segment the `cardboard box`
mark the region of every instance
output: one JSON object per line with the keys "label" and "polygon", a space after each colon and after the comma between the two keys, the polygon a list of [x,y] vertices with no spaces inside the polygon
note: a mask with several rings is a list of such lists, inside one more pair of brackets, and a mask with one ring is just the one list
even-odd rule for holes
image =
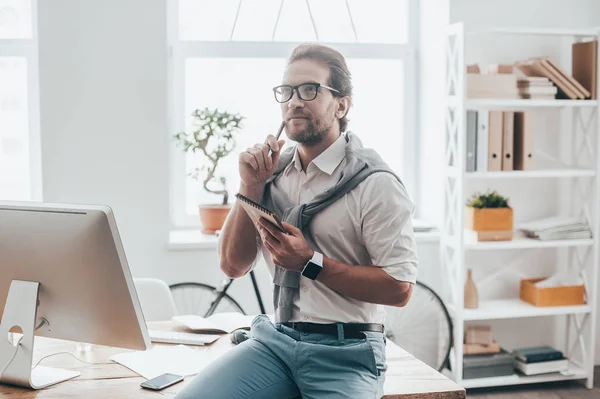
{"label": "cardboard box", "polygon": [[564,306],[581,305],[585,304],[585,289],[583,285],[550,287],[537,287],[533,284],[546,278],[535,278],[533,279],[523,279],[520,283],[520,299],[535,306]]}
{"label": "cardboard box", "polygon": [[513,209],[509,207],[507,208],[478,208],[466,207],[465,212],[465,228],[476,231],[504,231],[513,230]]}
{"label": "cardboard box", "polygon": [[464,337],[464,343],[469,344],[492,345],[494,341],[493,338],[490,326],[474,325],[468,325],[465,330]]}
{"label": "cardboard box", "polygon": [[464,355],[479,354],[493,354],[501,352],[501,348],[499,344],[495,340],[491,345],[473,344],[463,344],[464,350]]}

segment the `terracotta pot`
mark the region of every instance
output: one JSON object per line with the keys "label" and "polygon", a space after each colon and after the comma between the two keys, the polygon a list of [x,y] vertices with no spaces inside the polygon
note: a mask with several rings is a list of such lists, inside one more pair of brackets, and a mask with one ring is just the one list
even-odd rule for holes
{"label": "terracotta pot", "polygon": [[478,208],[466,207],[465,212],[465,228],[476,231],[494,231],[513,230],[513,208]]}
{"label": "terracotta pot", "polygon": [[201,222],[203,227],[202,232],[206,234],[215,234],[216,231],[221,229],[231,209],[231,205],[200,205],[199,208]]}

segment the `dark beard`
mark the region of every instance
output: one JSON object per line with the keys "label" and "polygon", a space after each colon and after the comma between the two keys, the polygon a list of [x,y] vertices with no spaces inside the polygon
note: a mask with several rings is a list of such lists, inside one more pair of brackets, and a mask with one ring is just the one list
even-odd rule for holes
{"label": "dark beard", "polygon": [[314,145],[320,143],[327,134],[327,129],[321,125],[320,121],[316,121],[316,124],[310,121],[306,129],[304,129],[292,135],[286,130],[288,137],[292,140],[304,144],[309,145]]}

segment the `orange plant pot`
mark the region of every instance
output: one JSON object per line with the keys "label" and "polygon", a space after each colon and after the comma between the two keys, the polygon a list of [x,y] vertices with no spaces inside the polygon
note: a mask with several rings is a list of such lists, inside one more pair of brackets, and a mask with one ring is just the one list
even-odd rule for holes
{"label": "orange plant pot", "polygon": [[513,230],[513,208],[478,208],[466,207],[465,212],[465,227],[471,230],[478,231],[498,231]]}
{"label": "orange plant pot", "polygon": [[231,205],[200,205],[199,208],[201,222],[203,227],[202,232],[206,234],[215,234],[216,231],[222,229],[224,223],[231,209]]}

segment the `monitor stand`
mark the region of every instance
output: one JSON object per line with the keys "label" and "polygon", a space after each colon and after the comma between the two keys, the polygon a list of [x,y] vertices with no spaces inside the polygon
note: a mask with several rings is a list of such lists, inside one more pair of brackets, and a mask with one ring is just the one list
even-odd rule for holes
{"label": "monitor stand", "polygon": [[[34,345],[34,336],[38,302],[39,282],[34,282],[18,280],[13,280],[10,287],[0,325],[0,367],[5,368],[0,377],[0,383],[20,386],[28,388],[39,389],[79,376],[81,373],[68,370],[39,366],[32,370],[32,361]],[[23,336],[17,348],[8,339],[8,333],[15,325],[23,330]]]}

